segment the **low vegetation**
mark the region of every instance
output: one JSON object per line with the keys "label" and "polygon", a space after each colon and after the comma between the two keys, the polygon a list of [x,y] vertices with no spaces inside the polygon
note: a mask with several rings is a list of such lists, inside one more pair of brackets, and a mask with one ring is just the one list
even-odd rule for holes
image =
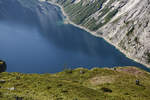
{"label": "low vegetation", "polygon": [[[118,10],[119,9],[115,9],[111,11],[112,8],[111,3],[112,5],[115,1],[116,0],[111,0],[107,3],[105,7],[103,7],[103,4],[108,0],[93,0],[95,1],[87,0],[82,0],[78,3],[74,3],[75,0],[55,0],[56,2],[57,3],[63,7],[65,12],[66,12],[69,17],[69,19],[73,22],[78,25],[84,26],[86,28],[92,31],[94,31],[98,30],[98,29],[106,24],[117,14]],[[50,1],[54,1],[52,0],[47,0]],[[104,22],[102,21],[104,20]],[[103,18],[104,16],[104,19]]]}
{"label": "low vegetation", "polygon": [[[150,74],[147,72],[142,70],[135,67],[118,67],[116,68],[94,68],[90,70],[82,68],[75,69],[73,70],[69,69],[55,74],[30,74],[14,73],[10,73],[6,72],[0,73],[0,100],[150,100]],[[139,80],[139,85],[136,84],[136,80]]]}

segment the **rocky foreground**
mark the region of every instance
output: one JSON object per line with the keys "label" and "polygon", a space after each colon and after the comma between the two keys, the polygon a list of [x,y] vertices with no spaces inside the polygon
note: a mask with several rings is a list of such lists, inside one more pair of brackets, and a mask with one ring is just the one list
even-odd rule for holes
{"label": "rocky foreground", "polygon": [[[135,67],[117,67],[112,69],[108,68],[94,68],[90,70],[82,68],[80,68],[72,70],[67,69],[61,72],[54,74],[30,74],[14,73],[10,73],[6,72],[0,73],[0,100],[150,100],[150,74],[147,72]],[[138,83],[135,81],[139,81]]]}

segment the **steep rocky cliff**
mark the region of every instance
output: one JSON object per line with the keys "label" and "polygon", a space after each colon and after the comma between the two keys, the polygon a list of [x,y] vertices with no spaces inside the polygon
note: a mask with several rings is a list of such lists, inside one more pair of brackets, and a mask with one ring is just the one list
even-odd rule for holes
{"label": "steep rocky cliff", "polygon": [[95,35],[100,36],[106,39],[112,43],[117,47],[129,57],[149,66],[150,66],[150,14],[150,0],[45,0],[47,1],[51,1],[60,5],[64,8],[65,13],[68,15],[70,20],[76,24],[84,27],[90,30],[91,31],[95,32]]}
{"label": "steep rocky cliff", "polygon": [[[120,0],[118,4],[116,3],[115,7],[116,6],[121,7],[116,15],[116,16],[113,17],[111,21],[101,28],[97,30],[97,34],[99,32],[103,36],[110,40],[112,43],[117,45],[123,49],[130,57],[135,58],[139,61],[143,63],[150,64],[150,22],[149,24],[150,18],[150,1],[148,0]],[[121,4],[122,2],[123,6]]]}

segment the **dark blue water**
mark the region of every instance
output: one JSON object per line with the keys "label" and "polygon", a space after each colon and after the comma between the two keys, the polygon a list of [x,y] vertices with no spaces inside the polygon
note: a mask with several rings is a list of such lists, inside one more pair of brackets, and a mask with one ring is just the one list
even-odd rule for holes
{"label": "dark blue water", "polygon": [[20,2],[18,2],[15,0],[0,0],[0,54],[0,58],[6,61],[8,66],[7,69],[8,72],[12,72],[35,73],[45,73],[49,72],[52,73],[62,71],[65,67],[72,68],[83,67],[87,68],[98,67],[103,67],[126,66],[137,66],[144,69],[149,70],[144,66],[133,61],[127,58],[121,53],[116,49],[101,38],[98,38],[83,30],[75,27],[69,24],[63,24],[63,16],[58,7],[51,5],[47,3],[40,4],[46,6],[42,8],[39,4],[28,6],[28,4],[22,7]]}

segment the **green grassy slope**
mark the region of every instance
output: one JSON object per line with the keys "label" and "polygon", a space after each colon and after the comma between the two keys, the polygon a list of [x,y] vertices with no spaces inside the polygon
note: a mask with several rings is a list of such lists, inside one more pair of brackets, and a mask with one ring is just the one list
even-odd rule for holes
{"label": "green grassy slope", "polygon": [[118,9],[111,10],[111,4],[112,4],[117,0],[110,0],[103,8],[103,4],[108,1],[106,0],[92,0],[95,2],[93,2],[90,0],[82,0],[78,3],[74,3],[74,0],[47,0],[50,1],[54,1],[63,7],[65,12],[66,12],[69,17],[69,19],[73,22],[78,25],[85,26],[83,27],[87,28],[92,31],[95,31],[101,27],[106,24],[110,21],[112,17],[116,15],[118,11]]}
{"label": "green grassy slope", "polygon": [[[140,69],[133,67],[127,67],[121,68],[121,67],[116,70],[105,68],[95,68],[90,70],[86,69],[80,68],[73,70],[65,70],[65,71],[54,74],[27,74],[15,73],[11,73],[3,72],[5,73],[0,73],[0,100],[16,100],[16,97],[21,97],[25,100],[150,100],[150,74]],[[140,85],[136,85],[136,80],[139,79],[140,81]]]}

